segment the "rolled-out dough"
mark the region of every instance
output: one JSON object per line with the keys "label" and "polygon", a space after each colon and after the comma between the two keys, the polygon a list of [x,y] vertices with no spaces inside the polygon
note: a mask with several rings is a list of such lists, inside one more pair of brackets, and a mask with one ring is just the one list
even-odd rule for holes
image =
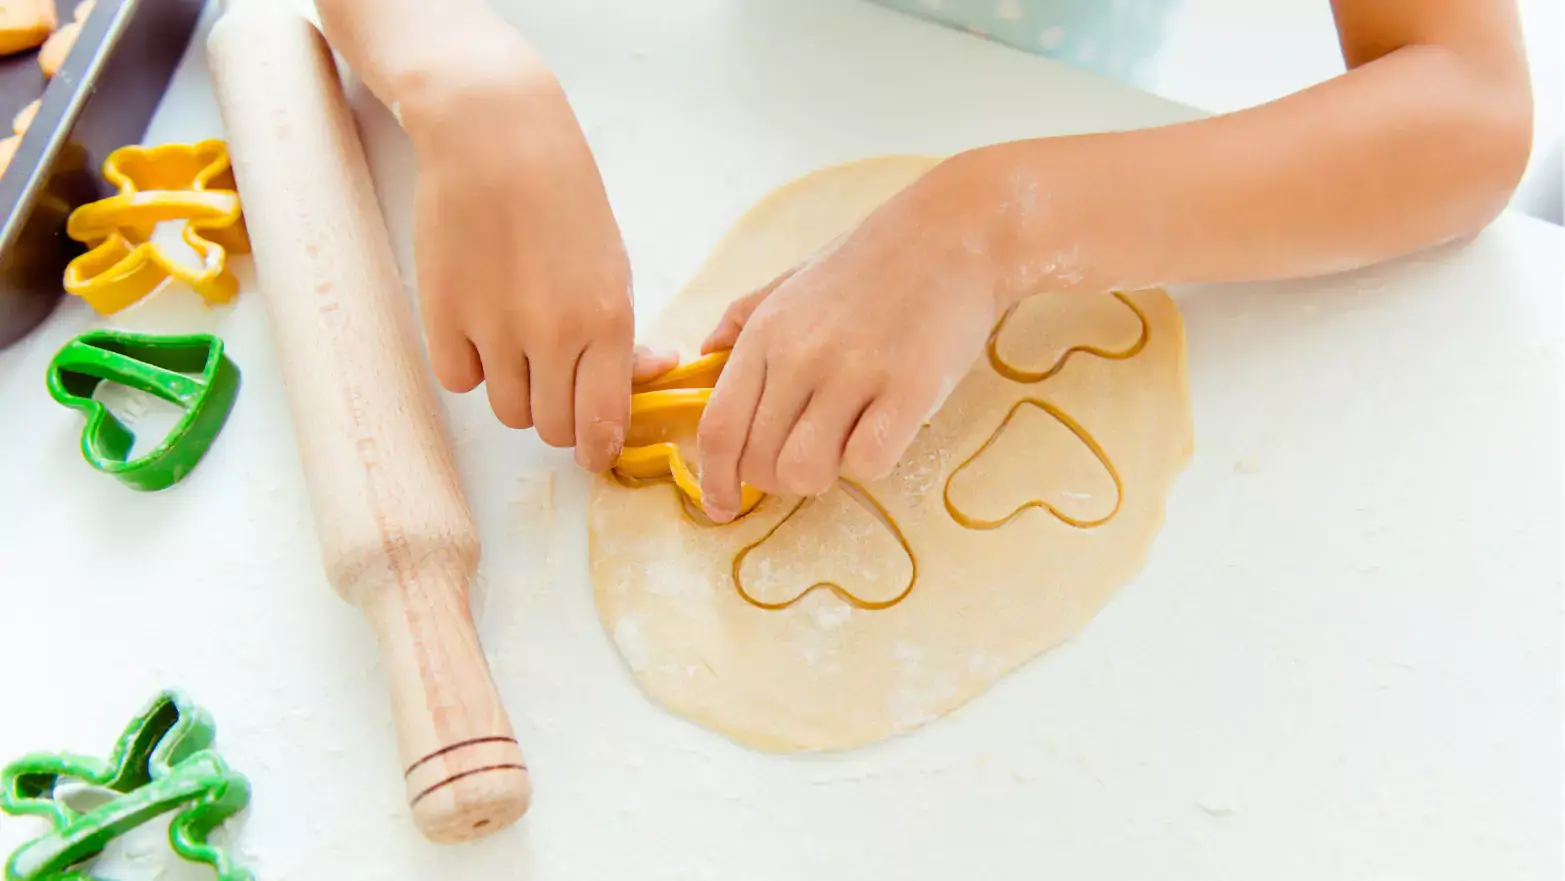
{"label": "rolled-out dough", "polygon": [[[1192,451],[1182,324],[1168,294],[1153,289],[1126,294],[1042,295],[1026,301],[1002,321],[982,358],[923,430],[892,475],[859,488],[840,486],[814,500],[768,497],[749,515],[723,527],[697,522],[668,483],[630,488],[605,477],[593,487],[589,521],[591,567],[598,608],[607,631],[646,692],[665,707],[746,745],[776,751],[847,748],[920,726],[964,704],[1013,668],[1073,636],[1142,566],[1164,517],[1165,499]],[[869,159],[815,172],[770,194],[741,219],[649,330],[651,341],[678,347],[688,361],[729,303],[806,258],[933,166],[935,158],[895,156]]]}

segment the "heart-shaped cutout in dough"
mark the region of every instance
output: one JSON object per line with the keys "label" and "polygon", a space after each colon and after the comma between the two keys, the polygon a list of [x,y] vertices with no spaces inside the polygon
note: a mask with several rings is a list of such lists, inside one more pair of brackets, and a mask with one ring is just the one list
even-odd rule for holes
{"label": "heart-shaped cutout in dough", "polygon": [[798,501],[787,515],[735,556],[732,569],[735,587],[745,601],[758,608],[774,610],[786,609],[818,589],[828,591],[855,608],[878,611],[898,604],[912,592],[917,579],[917,564],[906,537],[881,504],[860,486],[845,481],[818,497]]}
{"label": "heart-shaped cutout in dough", "polygon": [[955,521],[968,529],[988,530],[1002,527],[1037,508],[1070,526],[1089,529],[1107,522],[1117,513],[1122,499],[1122,488],[1117,471],[1105,450],[1086,428],[1054,404],[1027,397],[1017,402],[985,443],[953,471],[945,490],[945,507]]}
{"label": "heart-shaped cutout in dough", "polygon": [[[1115,293],[1073,295],[1069,298],[1042,296],[1029,298],[1007,312],[990,336],[987,349],[990,364],[997,373],[1015,382],[1030,384],[1043,382],[1059,373],[1074,356],[1089,355],[1114,360],[1130,359],[1140,353],[1147,343],[1150,332],[1146,317],[1125,294]],[[1090,329],[1090,337],[1083,342],[1081,328]],[[1069,337],[1062,332],[1063,328],[1076,329]]]}

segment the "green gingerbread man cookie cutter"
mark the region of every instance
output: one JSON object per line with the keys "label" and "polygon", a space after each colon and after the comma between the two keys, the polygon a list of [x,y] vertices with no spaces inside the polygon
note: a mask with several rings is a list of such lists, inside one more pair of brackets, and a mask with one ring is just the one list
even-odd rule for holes
{"label": "green gingerbread man cookie cutter", "polygon": [[[81,442],[82,455],[93,468],[112,475],[135,490],[161,491],[184,478],[200,461],[223,426],[236,399],[240,382],[239,370],[224,352],[222,340],[207,334],[164,336],[101,329],[71,339],[51,360],[47,378],[49,393],[58,402],[87,416]],[[113,381],[171,402],[184,410],[182,417],[155,448],[135,458],[129,457],[136,435],[91,395],[103,381]]]}
{"label": "green gingerbread man cookie cutter", "polygon": [[[231,769],[211,747],[216,729],[210,716],[177,692],[164,692],[129,724],[107,761],[69,754],[38,753],[21,758],[0,770],[0,811],[16,816],[31,815],[49,819],[53,831],[20,846],[4,865],[4,881],[102,881],[76,868],[100,854],[111,840],[166,812],[174,811],[168,832],[172,850],[184,860],[211,865],[220,881],[254,881],[252,873],[236,865],[228,851],[207,841],[212,831],[247,806],[251,790],[245,777]],[[112,800],[81,814],[59,798],[62,783],[78,782],[113,795]]]}

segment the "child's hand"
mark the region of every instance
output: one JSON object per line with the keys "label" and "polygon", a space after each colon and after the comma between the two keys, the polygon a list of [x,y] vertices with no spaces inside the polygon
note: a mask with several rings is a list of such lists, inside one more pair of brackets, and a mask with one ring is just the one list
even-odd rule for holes
{"label": "child's hand", "polygon": [[[628,260],[592,154],[559,84],[518,34],[498,20],[469,34],[459,59],[435,67],[412,100],[403,100],[399,111],[419,158],[414,246],[422,311],[434,373],[445,388],[464,393],[485,382],[492,409],[503,424],[516,428],[535,426],[542,440],[555,447],[575,446],[577,463],[596,472],[611,467],[621,448],[628,417],[633,368],[633,321]],[[673,367],[677,358],[636,351],[636,375],[651,375]]]}
{"label": "child's hand", "polygon": [[997,318],[995,264],[987,242],[988,212],[975,187],[964,185],[961,172],[949,162],[930,172],[813,260],[732,305],[702,350],[734,349],[705,411],[698,434],[704,509],[717,522],[732,520],[738,508],[740,481],[767,492],[809,495],[826,491],[841,475],[868,481],[889,474],[915,436],[979,355]]}

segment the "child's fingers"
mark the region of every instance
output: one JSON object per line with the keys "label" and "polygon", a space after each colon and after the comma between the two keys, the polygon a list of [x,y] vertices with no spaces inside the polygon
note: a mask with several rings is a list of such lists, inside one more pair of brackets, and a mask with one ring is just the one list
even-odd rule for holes
{"label": "child's fingers", "polygon": [[904,394],[892,392],[882,394],[865,410],[852,431],[844,448],[841,471],[842,475],[862,481],[881,479],[891,472],[916,435],[922,420],[922,411]]}
{"label": "child's fingers", "polygon": [[631,374],[630,355],[623,347],[599,341],[589,345],[578,363],[575,376],[576,460],[579,465],[595,474],[606,471],[613,465],[622,448],[629,415],[629,378]]}
{"label": "child's fingers", "polygon": [[785,371],[774,361],[769,360],[766,369],[766,379],[739,463],[739,479],[766,493],[777,493],[780,489],[776,473],[778,457],[795,424],[810,402],[813,386],[798,373]]}
{"label": "child's fingers", "polygon": [[717,326],[702,343],[701,350],[702,355],[733,348],[740,334],[757,307],[780,285],[794,274],[794,270],[789,270],[776,278],[765,286],[731,303],[725,311]]}
{"label": "child's fingers", "polygon": [[725,311],[717,326],[702,343],[701,350],[702,355],[732,348],[750,315],[761,300],[752,295],[732,303]]}
{"label": "child's fingers", "polygon": [[484,380],[484,370],[477,350],[469,339],[458,331],[431,323],[428,332],[428,347],[432,370],[441,386],[454,393],[467,393]]}
{"label": "child's fingers", "polygon": [[485,371],[477,350],[460,325],[460,319],[449,306],[449,299],[442,294],[449,289],[441,286],[448,283],[437,255],[432,255],[418,270],[421,295],[419,299],[421,316],[425,331],[431,368],[441,386],[453,392],[462,393],[470,391],[483,381]]}
{"label": "child's fingers", "polygon": [[873,399],[874,390],[863,386],[840,383],[816,393],[795,425],[778,458],[776,479],[784,490],[795,495],[811,496],[823,493],[833,485],[841,474],[843,454],[851,432]]}
{"label": "child's fingers", "polygon": [[563,354],[557,350],[536,357],[529,351],[532,419],[539,436],[546,444],[558,448],[573,447],[575,440],[575,426],[574,407],[577,366],[583,352],[579,351]]}
{"label": "child's fingers", "polygon": [[[431,368],[440,384],[452,392],[463,393],[473,390],[484,378],[484,369],[477,350],[460,324],[460,320],[451,307],[450,291],[461,290],[446,253],[438,247],[438,239],[425,244],[426,239],[421,235],[419,241],[419,259],[415,267],[420,289],[419,303],[421,317],[425,330]],[[420,222],[419,233],[425,230]]]}
{"label": "child's fingers", "polygon": [[481,354],[485,385],[491,408],[501,423],[513,429],[525,429],[533,426],[530,398],[529,364],[519,350],[506,346],[487,346]]}
{"label": "child's fingers", "polygon": [[755,411],[760,399],[765,379],[765,362],[762,357],[750,355],[748,348],[740,347],[735,352],[717,383],[701,418],[697,439],[703,507],[709,517],[720,523],[731,521],[737,515],[740,501],[739,461],[745,447]]}
{"label": "child's fingers", "polygon": [[679,365],[679,353],[671,350],[654,350],[644,345],[638,345],[634,347],[632,361],[632,381],[637,383],[647,381],[668,372]]}

